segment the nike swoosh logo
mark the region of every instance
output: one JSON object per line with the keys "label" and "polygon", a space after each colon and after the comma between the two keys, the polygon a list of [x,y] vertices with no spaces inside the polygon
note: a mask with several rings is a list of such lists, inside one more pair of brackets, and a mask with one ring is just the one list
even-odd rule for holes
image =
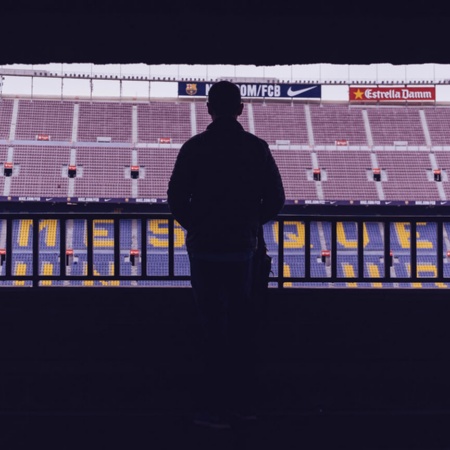
{"label": "nike swoosh logo", "polygon": [[53,199],[54,198],[46,198],[46,201],[49,201]]}
{"label": "nike swoosh logo", "polygon": [[292,97],[308,91],[316,88],[318,86],[313,86],[311,87],[310,87],[298,90],[292,90],[292,86],[291,88],[290,86],[287,92],[287,95]]}
{"label": "nike swoosh logo", "polygon": [[385,201],[385,205],[387,205],[391,203],[391,201]]}
{"label": "nike swoosh logo", "polygon": [[104,202],[108,202],[112,199],[108,198],[110,199],[104,199]]}

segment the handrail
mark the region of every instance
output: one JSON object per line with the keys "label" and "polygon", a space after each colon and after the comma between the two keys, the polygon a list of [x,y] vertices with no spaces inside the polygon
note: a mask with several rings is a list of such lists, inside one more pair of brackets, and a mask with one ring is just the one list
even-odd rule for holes
{"label": "handrail", "polygon": [[[46,281],[145,281],[189,281],[189,275],[175,274],[175,226],[179,227],[170,213],[98,213],[84,212],[62,213],[58,212],[8,213],[2,212],[0,218],[2,224],[0,236],[0,286],[5,281],[24,281],[31,280],[33,288],[44,285]],[[444,249],[444,224],[448,222],[450,227],[450,214],[401,214],[396,215],[378,214],[367,215],[361,214],[283,214],[276,217],[278,246],[276,250],[271,250],[272,256],[277,257],[277,262],[273,269],[278,273],[269,280],[279,288],[307,283],[325,283],[329,285],[336,283],[437,283],[450,282],[450,276],[444,277],[444,262],[450,249]],[[94,274],[94,220],[112,220],[114,237],[112,247],[114,267],[113,273],[108,275]],[[86,275],[71,275],[66,259],[68,250],[66,242],[68,220],[84,220],[86,224],[86,249],[81,252],[86,255],[87,271]],[[149,264],[148,233],[150,220],[167,220],[167,266],[166,275],[148,275]],[[59,225],[59,244],[55,249],[59,256],[59,275],[45,275],[40,272],[40,221],[56,220]],[[32,260],[32,275],[20,275],[13,273],[13,257],[18,248],[13,246],[13,221],[31,220],[32,240],[31,250]],[[383,270],[378,276],[365,275],[365,265],[364,234],[366,225],[372,222],[382,224],[382,232],[383,246],[372,252],[381,257]],[[407,239],[409,247],[404,247],[402,257],[407,255],[410,267],[410,276],[397,276],[392,273],[393,259],[396,255],[391,253],[392,234],[391,225],[397,223],[409,223],[410,230]],[[423,223],[435,223],[436,237],[432,249],[428,250],[435,262],[436,276],[425,276],[418,271],[418,257],[422,251],[418,246],[417,225]],[[338,229],[344,221],[356,224],[357,240],[351,253],[357,255],[356,274],[339,276],[339,258],[347,252],[339,242]],[[300,223],[304,229],[302,237],[304,244],[296,248],[295,253],[303,272],[302,276],[291,276],[284,273],[287,235],[286,223]],[[141,237],[136,249],[123,249],[120,242],[121,224],[122,220],[135,220]],[[312,225],[329,223],[329,235],[321,240],[327,242],[326,248],[311,248]],[[139,260],[140,274],[125,275],[121,274],[122,254],[133,251]],[[313,257],[322,258],[327,276],[312,274],[314,264]]]}

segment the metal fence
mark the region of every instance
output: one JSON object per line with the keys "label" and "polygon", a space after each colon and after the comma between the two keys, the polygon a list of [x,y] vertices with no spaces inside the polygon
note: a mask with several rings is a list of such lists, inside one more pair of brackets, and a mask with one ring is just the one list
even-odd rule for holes
{"label": "metal fence", "polygon": [[[29,286],[36,287],[48,285],[53,282],[96,281],[116,282],[125,281],[141,282],[146,281],[162,282],[189,281],[189,273],[179,273],[175,270],[176,244],[176,235],[181,229],[169,213],[131,213],[0,213],[0,284],[27,282]],[[450,231],[450,215],[416,215],[282,214],[272,223],[270,232],[277,243],[268,247],[273,258],[274,275],[271,279],[271,285],[278,288],[289,286],[297,287],[323,283],[328,286],[341,283],[410,283],[450,283],[450,263],[448,274],[445,269],[450,253],[450,243],[446,231],[447,223]],[[110,258],[112,262],[111,274],[96,273],[94,263],[96,231],[94,225],[99,221],[106,221],[111,225],[113,238],[108,241]],[[166,267],[158,274],[152,273],[149,249],[149,224],[153,221],[164,222],[167,244],[159,253],[164,254]],[[57,256],[57,274],[49,274],[42,270],[42,230],[50,222],[56,224],[58,238],[54,245]],[[68,238],[74,220],[82,221],[85,225],[84,256],[86,269],[83,274],[74,274],[71,266],[76,253]],[[14,263],[21,237],[17,231],[17,224],[25,222],[30,239],[26,243],[30,257],[31,270],[18,271]],[[135,227],[133,243],[124,249],[120,242],[124,221],[132,221]],[[379,234],[379,243],[367,246],[368,230],[376,224]],[[398,241],[397,224],[408,230],[398,251],[392,250],[394,241]],[[423,229],[425,223],[432,235],[425,249],[417,229]],[[420,256],[425,251],[431,261],[428,272],[421,270]],[[301,267],[292,274],[286,272],[286,262],[289,258]],[[351,242],[343,235],[344,225],[351,225],[355,232]],[[407,270],[396,274],[394,269],[399,258],[406,262]],[[294,223],[297,227],[296,243],[292,244],[289,229]],[[345,256],[351,255],[355,264],[345,263]],[[133,270],[124,271],[124,260]],[[319,234],[322,242],[313,244]],[[367,261],[376,259],[376,264]],[[367,270],[371,263],[373,270]],[[342,267],[349,269],[343,272]]]}

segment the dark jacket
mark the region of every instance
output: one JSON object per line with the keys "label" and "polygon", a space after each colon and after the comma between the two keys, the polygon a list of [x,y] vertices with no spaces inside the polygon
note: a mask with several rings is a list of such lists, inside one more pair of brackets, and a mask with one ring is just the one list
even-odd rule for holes
{"label": "dark jacket", "polygon": [[173,216],[187,231],[186,243],[188,251],[215,252],[232,252],[256,249],[258,227],[276,217],[284,204],[285,196],[280,174],[266,142],[250,133],[246,132],[238,121],[231,117],[221,117],[212,122],[205,131],[189,139],[181,148],[175,164],[168,188],[168,202]]}

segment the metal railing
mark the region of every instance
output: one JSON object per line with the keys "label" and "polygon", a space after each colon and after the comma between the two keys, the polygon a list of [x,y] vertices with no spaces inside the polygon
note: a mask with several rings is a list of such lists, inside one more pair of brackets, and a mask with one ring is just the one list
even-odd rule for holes
{"label": "metal railing", "polygon": [[[179,227],[170,213],[0,213],[0,281],[29,281],[33,287],[43,286],[48,281],[142,281],[187,281],[191,278],[187,274],[177,274],[175,268],[175,227]],[[292,284],[324,283],[437,283],[450,282],[450,273],[444,277],[444,264],[447,260],[450,243],[446,234],[444,223],[450,224],[450,215],[400,215],[284,214],[277,217],[272,230],[277,241],[277,248],[271,250],[274,261],[273,269],[277,273],[270,279],[279,289]],[[113,232],[109,252],[113,254],[113,271],[107,275],[95,273],[94,266],[94,223],[105,220],[111,221]],[[40,265],[40,225],[44,221],[57,221],[60,241],[54,246],[58,255],[59,273],[55,275],[43,274]],[[160,252],[167,254],[166,275],[149,274],[149,223],[153,220],[163,221],[166,226],[167,247]],[[68,222],[81,219],[85,224],[85,247],[86,273],[72,276],[69,259],[73,254],[73,249],[67,242]],[[20,236],[14,229],[14,221],[28,221],[32,242],[28,247],[31,256],[32,274],[17,274],[13,267],[15,253],[21,252],[18,248]],[[392,270],[396,255],[391,252],[393,235],[392,224],[408,224],[409,231],[403,251],[408,261],[410,276],[397,276]],[[418,270],[419,241],[416,230],[424,224],[434,224],[435,238],[428,252],[434,263],[435,273],[431,276],[425,275]],[[375,276],[367,274],[365,258],[366,254],[364,236],[369,223],[379,223],[382,245],[371,253],[377,256],[381,262],[382,271]],[[358,257],[350,275],[339,275],[339,258],[346,254],[340,242],[338,227],[350,222],[356,229],[357,238],[352,241],[352,255]],[[138,231],[135,236],[136,248],[121,248],[121,221],[134,220]],[[294,249],[290,248],[288,227],[293,224],[301,224],[301,243]],[[312,247],[312,229],[317,230],[317,224],[327,224],[328,236],[322,235],[322,248]],[[294,256],[302,268],[300,276],[291,276],[285,273],[285,258]],[[136,261],[134,265],[140,269],[128,276],[121,273],[124,255],[128,255],[129,265]],[[326,270],[322,275],[312,270],[322,263]],[[13,233],[18,242],[13,243]]]}

